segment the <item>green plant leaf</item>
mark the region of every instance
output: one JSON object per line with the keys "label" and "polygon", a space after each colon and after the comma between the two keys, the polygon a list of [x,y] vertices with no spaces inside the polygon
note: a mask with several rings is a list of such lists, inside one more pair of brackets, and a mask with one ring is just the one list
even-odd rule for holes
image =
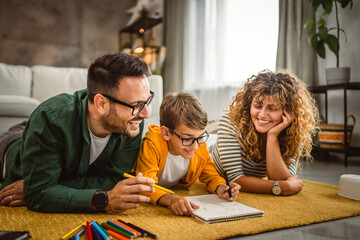
{"label": "green plant leaf", "polygon": [[320,26],[318,30],[319,30],[318,34],[319,34],[320,39],[324,40],[325,42],[328,36],[328,29],[326,27],[322,26]]}
{"label": "green plant leaf", "polygon": [[316,23],[312,20],[307,20],[305,24],[304,23],[304,28],[305,28],[312,24],[314,24]]}
{"label": "green plant leaf", "polygon": [[339,47],[339,43],[337,37],[335,35],[329,34],[328,37],[327,41],[325,42],[328,46],[331,51],[336,55],[334,56],[338,56]]}
{"label": "green plant leaf", "polygon": [[325,26],[328,24],[326,22],[322,17],[317,23],[318,26]]}
{"label": "green plant leaf", "polygon": [[318,7],[320,6],[321,2],[321,0],[309,0],[309,3],[310,1],[313,7],[315,12],[316,12]]}
{"label": "green plant leaf", "polygon": [[351,0],[338,0],[338,2],[340,2],[342,8],[345,8],[351,1],[350,8],[351,9],[353,5],[353,1]]}
{"label": "green plant leaf", "polygon": [[[346,34],[344,30],[345,29],[340,28],[339,29],[344,35],[345,39],[346,42],[347,40]],[[327,30],[329,31],[338,29],[335,27],[332,27]]]}
{"label": "green plant leaf", "polygon": [[309,29],[308,33],[308,37],[310,37],[315,31],[315,27],[311,27],[313,28]]}
{"label": "green plant leaf", "polygon": [[326,55],[325,46],[323,41],[321,39],[319,42],[318,40],[316,47],[316,51],[321,58],[325,59]]}
{"label": "green plant leaf", "polygon": [[322,6],[325,12],[329,14],[331,13],[333,6],[333,0],[323,0],[321,3]]}
{"label": "green plant leaf", "polygon": [[319,35],[315,33],[311,38],[311,46],[316,52],[317,46],[317,36]]}

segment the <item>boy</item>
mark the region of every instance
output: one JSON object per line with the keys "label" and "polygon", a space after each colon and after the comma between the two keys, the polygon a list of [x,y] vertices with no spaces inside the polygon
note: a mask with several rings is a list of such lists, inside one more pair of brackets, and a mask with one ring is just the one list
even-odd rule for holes
{"label": "boy", "polygon": [[[199,102],[192,94],[179,92],[180,93],[169,93],[164,98],[160,108],[160,126],[150,125],[149,130],[145,136],[138,156],[136,168],[136,174],[141,173],[146,177],[154,179],[158,185],[169,188],[170,187],[188,188],[199,178],[201,182],[205,183],[209,192],[218,194],[220,198],[229,200],[236,199],[239,192],[240,186],[233,182],[230,184],[232,196],[230,199],[228,192],[229,186],[226,185],[226,181],[217,173],[215,166],[210,157],[205,143],[209,136],[205,130],[207,123],[207,114],[205,110]],[[193,216],[193,210],[199,207],[192,203],[186,198],[174,195],[167,194],[159,189],[152,193],[145,193],[143,194],[150,197],[150,202],[155,205],[157,204],[169,207],[177,215],[188,215]]]}

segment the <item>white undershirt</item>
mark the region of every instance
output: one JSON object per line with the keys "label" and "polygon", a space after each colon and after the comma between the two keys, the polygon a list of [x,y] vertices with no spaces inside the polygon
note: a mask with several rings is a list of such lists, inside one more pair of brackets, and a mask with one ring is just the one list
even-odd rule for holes
{"label": "white undershirt", "polygon": [[186,159],[184,158],[180,155],[174,155],[169,152],[167,156],[166,163],[164,169],[158,178],[158,183],[159,185],[167,188],[172,187],[178,183],[181,178],[185,176],[189,168],[190,160],[191,159]]}
{"label": "white undershirt", "polygon": [[91,165],[100,155],[106,146],[110,138],[111,134],[108,134],[106,137],[102,138],[96,136],[92,133],[90,129],[89,128],[90,140],[91,138],[90,151],[90,158],[89,165]]}

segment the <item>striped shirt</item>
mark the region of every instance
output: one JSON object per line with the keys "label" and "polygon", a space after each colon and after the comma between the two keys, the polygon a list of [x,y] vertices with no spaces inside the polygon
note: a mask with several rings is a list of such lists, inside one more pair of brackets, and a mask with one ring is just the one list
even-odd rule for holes
{"label": "striped shirt", "polygon": [[[230,123],[230,118],[227,112],[219,120],[218,132],[218,136],[217,143],[211,146],[209,152],[219,174],[224,177],[226,172],[229,181],[233,181],[237,180],[240,176],[252,176],[262,178],[267,176],[266,164],[266,160],[259,163],[257,163],[250,159],[251,160],[246,159],[245,155],[242,148],[240,144],[236,138],[236,126]],[[290,165],[288,168],[291,175],[295,175],[297,171],[297,167],[295,159],[291,157],[290,161]],[[241,133],[238,138],[241,142],[243,139]]]}

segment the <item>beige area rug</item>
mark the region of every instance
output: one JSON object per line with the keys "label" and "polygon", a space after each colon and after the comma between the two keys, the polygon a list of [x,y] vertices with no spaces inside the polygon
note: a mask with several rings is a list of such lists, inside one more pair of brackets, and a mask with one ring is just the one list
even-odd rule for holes
{"label": "beige area rug", "polygon": [[[360,215],[360,202],[339,196],[337,186],[306,180],[304,180],[304,188],[299,194],[292,196],[275,196],[264,194],[239,193],[237,201],[247,205],[264,211],[264,217],[246,219],[228,222],[209,224],[205,224],[193,218],[176,216],[169,209],[162,207],[155,207],[147,203],[137,209],[127,211],[121,214],[48,214],[32,212],[23,207],[12,208],[0,206],[0,230],[28,230],[34,239],[58,239],[81,223],[87,220],[95,220],[99,222],[103,222],[110,218],[120,219],[137,225],[157,235],[159,239],[215,239],[239,235],[255,234],[267,231],[304,225],[353,216]],[[197,182],[188,190],[174,190],[178,195],[194,195],[207,194],[204,184]],[[138,238],[142,240],[151,238]]]}

